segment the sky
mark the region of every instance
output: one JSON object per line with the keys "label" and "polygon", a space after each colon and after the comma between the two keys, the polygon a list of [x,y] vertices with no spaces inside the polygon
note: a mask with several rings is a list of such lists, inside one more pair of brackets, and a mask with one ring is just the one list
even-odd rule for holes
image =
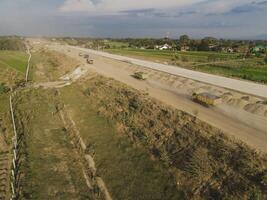
{"label": "sky", "polygon": [[267,35],[267,0],[0,0],[0,35],[42,36],[60,36],[83,37],[110,37],[114,38],[129,37],[146,37],[161,38],[167,36],[173,38],[177,38],[181,35],[186,34],[193,38],[201,38],[206,36],[210,36],[220,38],[245,39],[253,39],[257,37]]}

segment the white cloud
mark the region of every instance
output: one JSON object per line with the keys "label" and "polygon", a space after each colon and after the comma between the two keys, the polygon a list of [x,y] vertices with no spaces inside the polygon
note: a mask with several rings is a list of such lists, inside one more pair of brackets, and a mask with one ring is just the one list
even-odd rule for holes
{"label": "white cloud", "polygon": [[253,1],[249,0],[211,0],[207,0],[207,1],[200,3],[197,7],[195,4],[196,8],[195,9],[202,13],[218,13],[216,14],[224,13],[229,11],[235,7],[244,4],[250,3]]}
{"label": "white cloud", "polygon": [[59,8],[60,11],[65,12],[88,12],[91,14],[104,14],[117,13],[120,11],[124,10],[145,9],[149,8],[160,9],[166,9],[175,7],[179,7],[189,5],[191,4],[206,1],[204,0],[165,0],[167,1],[159,0],[105,0],[98,0],[100,1],[94,0],[65,0],[64,4]]}
{"label": "white cloud", "polygon": [[89,0],[69,0],[65,1],[63,5],[59,8],[61,10],[59,11],[68,12],[79,12],[90,11],[94,6],[94,4]]}

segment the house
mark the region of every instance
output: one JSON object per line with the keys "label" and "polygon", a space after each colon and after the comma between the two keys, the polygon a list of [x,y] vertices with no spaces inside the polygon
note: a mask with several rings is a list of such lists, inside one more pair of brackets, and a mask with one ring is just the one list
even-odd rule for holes
{"label": "house", "polygon": [[168,45],[169,44],[165,44],[158,49],[160,50],[165,50],[172,49],[172,46]]}
{"label": "house", "polygon": [[181,46],[180,51],[185,52],[185,51],[189,51],[190,49],[190,47],[188,46]]}
{"label": "house", "polygon": [[226,47],[226,52],[230,53],[234,53],[234,49],[232,47],[228,47],[227,49]]}
{"label": "house", "polygon": [[221,51],[223,52],[232,53],[234,52],[234,49],[231,47],[221,47]]}
{"label": "house", "polygon": [[209,44],[208,46],[209,50],[213,50],[213,51],[218,49],[218,45],[213,44]]}

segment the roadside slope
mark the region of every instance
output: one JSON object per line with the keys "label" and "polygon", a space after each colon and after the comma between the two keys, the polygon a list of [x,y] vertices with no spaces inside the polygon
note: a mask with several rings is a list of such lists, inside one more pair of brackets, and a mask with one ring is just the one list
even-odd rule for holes
{"label": "roadside slope", "polygon": [[[219,130],[211,126],[184,112],[174,109],[159,102],[138,91],[116,81],[105,77],[92,75],[85,80],[80,81],[71,86],[76,93],[79,100],[85,102],[78,107],[85,113],[91,113],[85,106],[89,105],[97,109],[99,115],[110,120],[112,123],[117,125],[118,134],[120,133],[127,136],[137,148],[144,147],[150,152],[151,158],[164,164],[166,170],[170,172],[175,180],[177,190],[183,191],[185,199],[231,199],[235,198],[240,199],[249,199],[257,196],[263,199],[267,196],[264,189],[266,186],[265,178],[266,170],[266,155],[259,154],[243,143],[229,138]],[[101,144],[99,142],[105,140],[101,136],[96,140],[96,133],[91,135],[89,141],[97,141],[92,147],[96,146],[96,150]],[[86,126],[83,121],[88,117],[83,117],[77,122],[81,125]],[[89,136],[88,131],[83,130],[83,134]],[[123,148],[125,144],[119,143],[118,145]],[[100,166],[106,165],[103,159]],[[79,119],[78,113],[75,113],[76,119]],[[96,161],[100,158],[96,154]],[[109,143],[113,143],[111,138]],[[107,149],[112,146],[107,145]],[[109,179],[106,179],[108,184]],[[105,169],[104,174],[107,173]],[[124,160],[118,162],[124,162]]]}

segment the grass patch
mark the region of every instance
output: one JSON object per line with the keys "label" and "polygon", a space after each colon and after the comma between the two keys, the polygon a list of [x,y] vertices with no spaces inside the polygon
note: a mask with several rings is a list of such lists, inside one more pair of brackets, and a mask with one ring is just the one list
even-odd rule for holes
{"label": "grass patch", "polygon": [[49,51],[41,49],[33,53],[32,62],[32,67],[31,69],[29,78],[34,81],[40,82],[43,81],[43,82],[48,81],[54,81],[58,79],[60,77],[73,70],[79,65],[79,61],[77,61],[65,55],[66,54],[59,53],[55,51]]}
{"label": "grass patch", "polygon": [[22,73],[24,73],[26,72],[27,64],[28,57],[26,53],[19,51],[0,51],[0,67],[9,67],[14,69]]}
{"label": "grass patch", "polygon": [[81,135],[89,147],[95,154],[95,160],[99,175],[103,178],[113,199],[122,199],[133,200],[138,199],[142,200],[151,199],[183,199],[183,192],[176,188],[174,179],[165,168],[163,164],[158,161],[151,160],[150,155],[146,149],[131,142],[127,136],[119,132],[116,128],[114,122],[110,121],[98,115],[97,112],[86,99],[79,85],[62,88],[61,90],[61,94],[68,108],[71,112],[73,118],[79,130]]}
{"label": "grass patch", "polygon": [[267,83],[267,66],[265,67],[245,67],[247,66],[239,67],[231,67],[223,65],[203,65],[205,66],[193,67],[193,69],[200,71],[207,72],[213,74],[223,75],[229,77],[235,77],[252,81],[258,82]]}
{"label": "grass patch", "polygon": [[193,52],[189,52],[171,51],[151,50],[131,49],[106,49],[105,51],[116,54],[118,54],[130,56],[138,56],[159,59],[164,59],[164,60],[168,59],[170,61],[176,57],[174,56],[184,56],[190,60],[193,61],[202,60],[203,62],[208,61],[209,56],[213,56],[218,59],[225,60],[232,59],[236,59],[238,56],[238,54],[231,54],[212,52],[197,52],[199,51]]}
{"label": "grass patch", "polygon": [[78,155],[73,146],[70,142],[59,115],[52,112],[57,104],[54,91],[31,90],[29,91],[23,91],[18,94],[19,98],[15,100],[16,119],[18,126],[19,134],[24,134],[24,140],[22,150],[24,150],[23,159],[21,167],[22,177],[21,183],[22,187],[20,199],[90,199],[89,196],[88,188],[83,177],[81,162]]}
{"label": "grass patch", "polygon": [[3,94],[1,95],[0,96],[0,151],[5,151],[9,150],[9,146],[11,143],[11,138],[13,135],[11,124],[11,121],[9,109],[9,94]]}

